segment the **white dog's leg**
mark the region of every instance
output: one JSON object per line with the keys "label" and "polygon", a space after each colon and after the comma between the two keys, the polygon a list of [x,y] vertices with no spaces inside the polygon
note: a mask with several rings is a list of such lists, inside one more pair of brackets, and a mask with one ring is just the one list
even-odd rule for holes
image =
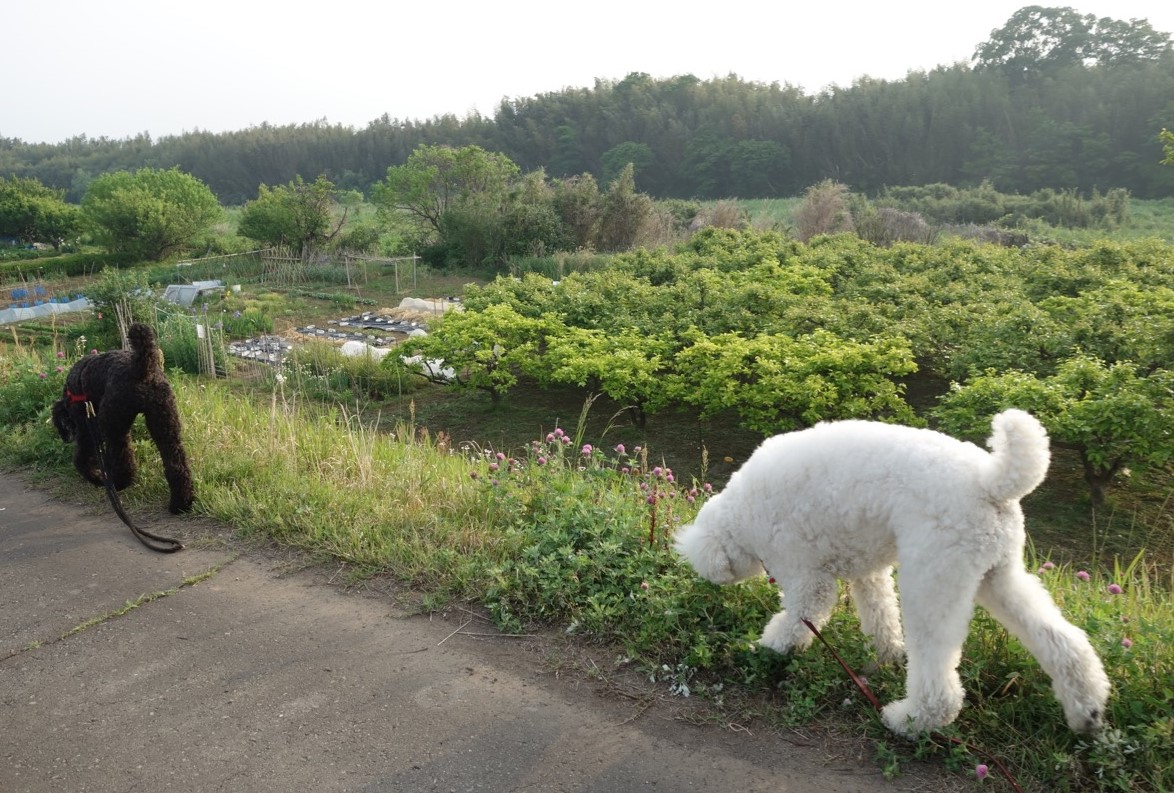
{"label": "white dog's leg", "polygon": [[780,653],[786,653],[792,650],[805,650],[815,637],[802,620],[809,620],[818,628],[822,628],[829,618],[838,600],[838,588],[836,579],[832,577],[821,577],[817,578],[802,577],[793,579],[779,579],[786,601],[786,607],[772,617],[764,629],[759,643]]}
{"label": "white dog's leg", "polygon": [[1005,563],[991,570],[982,582],[977,596],[978,602],[1024,644],[1052,679],[1054,693],[1062,705],[1070,728],[1075,732],[1088,733],[1101,728],[1111,686],[1101,662],[1084,632],[1065,620],[1041,582],[1016,563]]}
{"label": "white dog's leg", "polygon": [[886,705],[882,712],[883,722],[894,732],[910,737],[952,723],[962,708],[964,693],[957,670],[973,613],[975,592],[979,586],[977,576],[971,577],[950,560],[938,558],[933,563],[901,564],[901,610],[905,632],[907,662],[905,698]]}
{"label": "white dog's leg", "polygon": [[895,662],[902,659],[905,651],[901,623],[892,567],[888,567],[850,581],[851,590],[863,632],[872,639],[879,661],[883,663]]}

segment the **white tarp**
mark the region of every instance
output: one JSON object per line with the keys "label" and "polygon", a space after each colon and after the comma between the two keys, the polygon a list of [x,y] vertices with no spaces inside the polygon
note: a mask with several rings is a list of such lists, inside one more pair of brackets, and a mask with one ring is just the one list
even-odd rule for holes
{"label": "white tarp", "polygon": [[[401,357],[401,361],[408,366],[418,368],[433,381],[442,380],[449,383],[455,380],[456,374],[452,368],[444,366],[442,361],[425,359],[420,356]],[[380,360],[391,352],[391,349],[374,347],[358,340],[348,340],[339,348],[342,355],[350,357],[370,356],[376,360]]]}
{"label": "white tarp", "polygon": [[450,310],[462,310],[463,306],[458,302],[447,300],[430,300],[407,297],[402,299],[399,305],[400,309],[422,312],[428,312],[440,314],[444,313]]}
{"label": "white tarp", "polygon": [[33,320],[56,314],[77,312],[90,310],[92,306],[87,298],[82,297],[68,302],[49,302],[26,307],[13,307],[0,309],[0,325]]}
{"label": "white tarp", "polygon": [[376,360],[380,360],[392,351],[391,349],[375,347],[361,341],[353,340],[349,340],[344,342],[340,349],[341,354],[348,357],[357,357],[370,356]]}

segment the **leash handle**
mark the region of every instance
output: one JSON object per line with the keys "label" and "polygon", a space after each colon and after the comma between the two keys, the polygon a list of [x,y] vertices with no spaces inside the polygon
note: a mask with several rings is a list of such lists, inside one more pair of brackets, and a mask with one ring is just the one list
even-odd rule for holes
{"label": "leash handle", "polygon": [[147,548],[158,553],[173,553],[184,549],[184,545],[176,539],[159,536],[138,527],[133,522],[124,509],[112,483],[104,474],[105,489],[109,500],[121,520],[127,525],[138,540]]}

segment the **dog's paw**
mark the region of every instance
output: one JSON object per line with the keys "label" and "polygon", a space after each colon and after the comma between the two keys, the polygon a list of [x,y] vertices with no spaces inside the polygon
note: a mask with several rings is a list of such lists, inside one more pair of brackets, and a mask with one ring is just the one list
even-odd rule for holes
{"label": "dog's paw", "polygon": [[914,738],[927,729],[924,723],[924,719],[916,712],[910,700],[904,699],[892,702],[882,708],[881,715],[883,722],[888,729],[897,734],[909,738]]}
{"label": "dog's paw", "polygon": [[806,649],[811,643],[813,636],[808,628],[802,624],[787,619],[786,612],[781,612],[773,616],[765,627],[757,644],[782,654]]}
{"label": "dog's paw", "polygon": [[911,697],[889,703],[881,709],[882,721],[891,731],[909,738],[915,738],[921,734],[942,728],[951,723],[957,718],[961,708],[961,698],[955,703],[952,698],[926,702],[915,702]]}
{"label": "dog's paw", "polygon": [[1099,708],[1066,714],[1066,719],[1071,730],[1079,734],[1095,734],[1101,732],[1105,726],[1102,712]]}
{"label": "dog's paw", "polygon": [[773,637],[769,637],[764,633],[756,643],[757,646],[764,647],[780,654],[786,654],[795,649],[793,643]]}

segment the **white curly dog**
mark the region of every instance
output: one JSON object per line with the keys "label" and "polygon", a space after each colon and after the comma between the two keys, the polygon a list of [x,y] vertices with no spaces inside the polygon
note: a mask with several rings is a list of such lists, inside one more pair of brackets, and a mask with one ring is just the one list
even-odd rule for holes
{"label": "white curly dog", "polygon": [[[1085,633],[1065,620],[1037,577],[1024,569],[1025,529],[1019,500],[1040,485],[1049,465],[1049,438],[1040,423],[1025,411],[1007,410],[992,419],[991,452],[932,430],[857,420],[833,422],[767,439],[675,539],[676,548],[702,577],[719,584],[734,583],[768,571],[777,581],[786,605],[765,627],[760,643],[781,653],[807,648],[814,636],[802,620],[823,627],[838,601],[837,578],[849,581],[862,629],[872,640],[880,662],[895,661],[907,653],[906,698],[885,705],[881,717],[890,730],[908,737],[952,723],[962,707],[964,695],[957,669],[976,600],[1026,646],[1049,675],[1070,727],[1079,733],[1099,730],[1111,685]],[[901,597],[899,606],[892,572],[898,563]]]}

